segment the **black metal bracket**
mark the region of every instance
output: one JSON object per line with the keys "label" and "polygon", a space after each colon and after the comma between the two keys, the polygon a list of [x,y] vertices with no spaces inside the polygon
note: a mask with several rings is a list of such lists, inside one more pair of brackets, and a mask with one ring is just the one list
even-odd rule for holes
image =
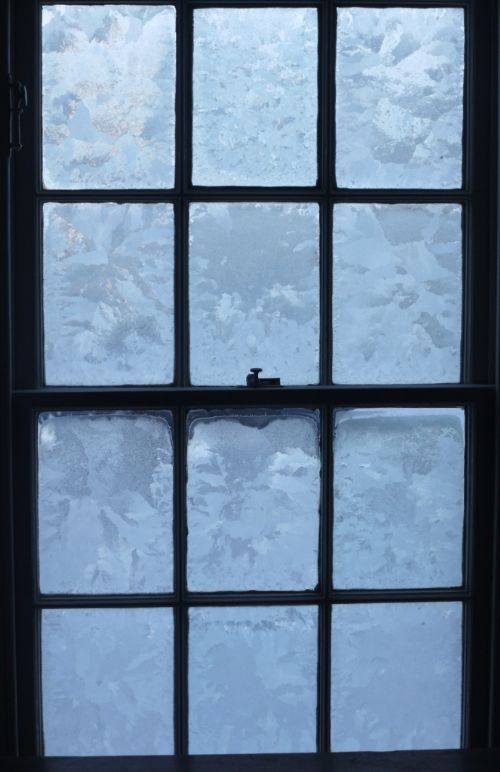
{"label": "black metal bracket", "polygon": [[280,378],[259,378],[259,373],[262,372],[262,368],[250,368],[250,372],[246,378],[246,383],[248,387],[271,386],[281,386]]}
{"label": "black metal bracket", "polygon": [[10,76],[9,78],[10,110],[11,117],[10,130],[10,150],[14,150],[18,151],[22,149],[21,124],[21,116],[23,112],[27,107],[28,103],[27,87],[18,80]]}

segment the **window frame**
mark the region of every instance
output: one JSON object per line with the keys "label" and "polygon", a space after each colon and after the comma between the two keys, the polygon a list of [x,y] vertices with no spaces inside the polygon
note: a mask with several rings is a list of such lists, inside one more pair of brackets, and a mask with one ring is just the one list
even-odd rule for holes
{"label": "window frame", "polygon": [[[500,575],[497,513],[500,490],[497,455],[499,362],[497,308],[497,121],[498,0],[379,2],[369,0],[300,2],[296,0],[237,2],[233,0],[148,0],[148,4],[173,5],[177,8],[176,181],[172,191],[42,191],[40,171],[40,99],[30,98],[31,106],[22,116],[23,151],[4,155],[2,179],[5,195],[0,235],[7,259],[2,263],[2,310],[5,334],[1,343],[3,436],[2,441],[2,504],[6,515],[1,544],[2,607],[4,682],[7,686],[0,698],[3,731],[1,753],[35,756],[41,746],[39,662],[40,607],[121,605],[121,596],[40,597],[36,587],[36,442],[38,413],[51,410],[172,410],[174,418],[175,497],[175,593],[162,596],[124,596],[124,605],[175,605],[175,714],[182,717],[175,730],[176,753],[184,756],[187,750],[187,609],[189,605],[311,603],[320,608],[318,699],[318,750],[329,752],[329,678],[331,603],[455,599],[464,601],[464,747],[486,748],[499,743],[500,670],[496,651],[500,622],[495,622]],[[321,410],[322,463],[320,588],[317,593],[188,593],[185,584],[186,531],[185,470],[186,448],[186,413],[189,408],[297,407]],[[33,260],[41,244],[40,211],[42,201],[92,201],[163,202],[174,203],[176,256],[175,291],[176,312],[183,310],[175,332],[175,385],[162,387],[45,387],[42,380],[41,259]],[[316,202],[320,203],[321,381],[318,386],[282,387],[195,387],[188,384],[189,347],[187,254],[189,201],[259,201]],[[333,411],[339,407],[375,407],[464,406],[467,410],[466,545],[463,589],[342,591],[331,589]],[[463,383],[447,385],[397,386],[339,386],[331,383],[332,321],[331,317],[333,204],[340,202],[397,203],[462,203],[464,215]],[[333,181],[334,107],[333,73],[336,6],[395,7],[464,7],[466,16],[464,140],[464,187],[460,190],[338,190]],[[318,161],[320,178],[317,188],[197,187],[190,184],[192,37],[189,16],[197,6],[316,6],[320,12]],[[29,95],[41,95],[37,15],[41,0],[7,0],[0,9],[4,47],[1,67],[27,85]],[[103,0],[66,0],[66,4],[102,5]],[[10,116],[2,124],[2,139],[9,140]],[[115,0],[115,4],[137,4],[137,0]]]}

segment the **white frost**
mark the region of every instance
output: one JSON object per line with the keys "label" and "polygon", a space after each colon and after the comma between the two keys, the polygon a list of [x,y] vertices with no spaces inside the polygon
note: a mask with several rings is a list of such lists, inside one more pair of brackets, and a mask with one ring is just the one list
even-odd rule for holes
{"label": "white frost", "polygon": [[462,179],[462,141],[464,62],[464,10],[459,8],[360,8],[338,8],[336,88],[336,174],[339,187],[383,188],[460,188]]}
{"label": "white frost", "polygon": [[117,609],[87,609],[43,610],[42,615],[42,678],[44,751],[47,756],[104,756],[173,754],[173,618],[171,609],[141,608]]}
{"label": "white frost", "polygon": [[192,608],[189,615],[189,752],[195,754],[315,752],[316,748],[317,619],[317,608],[308,606],[286,607]]}
{"label": "white frost", "polygon": [[302,590],[314,588],[317,582],[320,480],[318,416],[313,412],[288,411],[275,414],[260,411],[244,411],[237,413],[192,413],[188,451],[187,511],[188,515],[188,586],[191,591]]}
{"label": "white frost", "polygon": [[38,524],[40,588],[43,593],[122,593],[171,591],[173,585],[172,530],[173,482],[172,445],[168,414],[112,413],[41,414],[39,422],[38,467]]}
{"label": "white frost", "polygon": [[193,108],[193,183],[199,185],[315,185],[317,178],[317,55],[318,43],[317,10],[310,8],[225,8],[195,9],[194,14]]}
{"label": "white frost", "polygon": [[175,8],[171,6],[104,5],[56,5],[42,8],[43,180],[47,188],[73,189],[104,188],[172,188],[174,181],[175,84],[176,59]]}
{"label": "white frost", "polygon": [[250,367],[262,367],[262,377],[280,377],[282,385],[318,383],[319,371],[319,213],[317,204],[243,203],[199,203],[190,206],[189,276],[190,280],[190,359],[191,381],[196,384],[244,385]]}

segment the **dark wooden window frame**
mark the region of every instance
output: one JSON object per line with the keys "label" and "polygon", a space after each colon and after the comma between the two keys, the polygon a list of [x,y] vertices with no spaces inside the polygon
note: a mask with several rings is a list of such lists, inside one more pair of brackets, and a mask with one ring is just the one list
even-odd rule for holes
{"label": "dark wooden window frame", "polygon": [[[2,69],[4,101],[0,134],[2,142],[1,283],[1,393],[2,429],[0,578],[0,646],[3,689],[0,693],[0,754],[33,757],[42,752],[39,701],[39,609],[54,607],[173,606],[176,623],[175,650],[175,749],[179,757],[187,753],[187,608],[195,605],[309,603],[319,607],[318,749],[322,754],[330,752],[329,721],[330,612],[333,603],[459,600],[465,604],[463,747],[486,749],[500,744],[500,691],[498,599],[500,538],[497,513],[500,490],[497,457],[499,373],[497,272],[498,0],[413,2],[258,0],[252,2],[169,0],[177,9],[176,181],[173,190],[44,191],[40,180],[40,87],[38,17],[41,0],[5,0],[0,7]],[[175,468],[175,589],[172,594],[124,596],[40,596],[36,584],[36,423],[41,410],[171,409],[174,418]],[[322,456],[321,537],[319,585],[312,593],[189,593],[186,586],[185,412],[197,408],[308,407],[321,410]],[[44,201],[92,201],[167,202],[175,204],[176,283],[175,384],[167,387],[59,388],[43,386],[42,355],[40,240],[41,207]],[[467,430],[466,544],[463,587],[454,589],[340,591],[331,589],[332,475],[332,414],[338,406],[465,406]],[[189,386],[188,289],[187,263],[189,203],[197,201],[296,201],[320,204],[321,345],[320,350],[320,386],[259,389]],[[331,384],[332,209],[336,202],[461,203],[464,214],[464,308],[462,384],[440,386],[337,386]],[[459,190],[338,190],[331,170],[334,159],[334,66],[336,8],[344,6],[464,7],[466,18],[466,64],[464,134],[464,187]],[[319,181],[315,188],[195,187],[190,183],[192,36],[191,15],[195,7],[234,6],[313,6],[320,17],[319,81],[320,109],[318,128]],[[30,105],[22,117],[22,151],[9,152],[14,114],[9,111],[10,75],[27,85]],[[247,769],[263,768],[257,756]],[[102,4],[104,0],[88,0],[74,4]],[[242,384],[247,364],[242,362]]]}

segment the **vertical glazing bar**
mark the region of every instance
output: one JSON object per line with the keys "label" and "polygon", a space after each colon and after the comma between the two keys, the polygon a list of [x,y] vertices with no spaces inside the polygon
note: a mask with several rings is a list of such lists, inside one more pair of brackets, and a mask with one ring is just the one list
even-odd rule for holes
{"label": "vertical glazing bar", "polygon": [[[330,5],[327,1],[319,10],[319,65],[320,69],[319,92],[320,136],[322,145],[319,149],[321,191],[330,192],[331,168],[331,136],[330,119],[332,114],[331,103],[332,86],[330,48],[330,20],[333,14]],[[331,279],[332,261],[331,247],[332,243],[330,207],[329,201],[323,201],[320,205],[320,383],[325,385],[331,383],[332,339],[331,305],[332,293]]]}
{"label": "vertical glazing bar", "polygon": [[332,411],[330,407],[324,407],[321,411],[321,478],[322,484],[321,495],[319,587],[324,599],[319,608],[319,645],[318,668],[318,728],[317,735],[319,752],[330,752],[330,717],[331,629],[331,605],[328,598],[331,585],[332,565],[332,455],[333,430],[332,423]]}
{"label": "vertical glazing bar", "polygon": [[330,103],[329,104],[329,113],[331,124],[329,134],[329,139],[331,148],[330,153],[330,160],[329,179],[331,183],[329,187],[330,192],[337,190],[336,173],[336,68],[337,46],[337,8],[335,7],[330,9],[329,20],[328,45],[330,53],[329,69],[330,73],[329,94]]}
{"label": "vertical glazing bar", "polygon": [[333,349],[332,330],[333,260],[332,248],[333,240],[333,206],[328,200],[320,202],[320,339],[320,384],[329,385],[332,381],[332,363]]}
{"label": "vertical glazing bar", "polygon": [[188,252],[189,204],[182,195],[174,206],[175,214],[175,335],[175,385],[186,387],[189,383],[189,315],[188,302],[189,298],[188,281]]}
{"label": "vertical glazing bar", "polygon": [[[320,137],[322,145],[319,149],[320,173],[320,183],[322,192],[331,193],[332,134],[331,121],[333,114],[332,102],[333,86],[331,39],[331,24],[335,13],[329,2],[325,2],[319,9],[319,65],[320,69],[319,92]],[[331,383],[332,357],[332,216],[329,199],[323,199],[320,205],[320,383],[326,385]]]}
{"label": "vertical glazing bar", "polygon": [[318,9],[318,130],[317,138],[318,144],[317,158],[318,162],[318,179],[319,187],[322,192],[329,192],[331,175],[330,144],[330,122],[331,114],[330,105],[331,79],[329,25],[332,11],[329,2],[323,2]]}
{"label": "vertical glazing bar", "polygon": [[174,695],[175,751],[175,755],[185,755],[187,751],[187,610],[185,605],[186,591],[186,559],[187,539],[186,516],[186,484],[187,438],[186,425],[187,411],[183,408],[176,408],[174,414],[174,569],[175,573],[174,590],[177,603],[175,611]]}
{"label": "vertical glazing bar", "polygon": [[185,194],[190,174],[186,132],[190,122],[188,114],[189,109],[187,94],[190,89],[191,72],[188,63],[192,59],[189,49],[192,43],[191,22],[191,13],[184,2],[179,2],[177,6],[177,86],[176,109],[176,190],[179,195],[175,209],[175,342],[175,385],[186,387],[189,383],[189,341],[188,288],[188,205]]}
{"label": "vertical glazing bar", "polygon": [[[177,42],[178,70],[176,119],[177,123],[176,179],[180,198],[176,207],[176,244],[175,248],[176,282],[175,322],[176,336],[176,385],[189,386],[189,287],[188,283],[189,207],[186,191],[191,179],[191,109],[192,67],[192,12],[183,1],[177,5]],[[187,410],[177,409],[175,415],[174,463],[175,467],[175,520],[176,524],[175,545],[175,592],[178,603],[175,613],[175,755],[186,755],[188,748],[188,683],[187,632],[188,612],[185,603],[187,583],[186,576],[186,561],[187,539],[186,516]]]}

